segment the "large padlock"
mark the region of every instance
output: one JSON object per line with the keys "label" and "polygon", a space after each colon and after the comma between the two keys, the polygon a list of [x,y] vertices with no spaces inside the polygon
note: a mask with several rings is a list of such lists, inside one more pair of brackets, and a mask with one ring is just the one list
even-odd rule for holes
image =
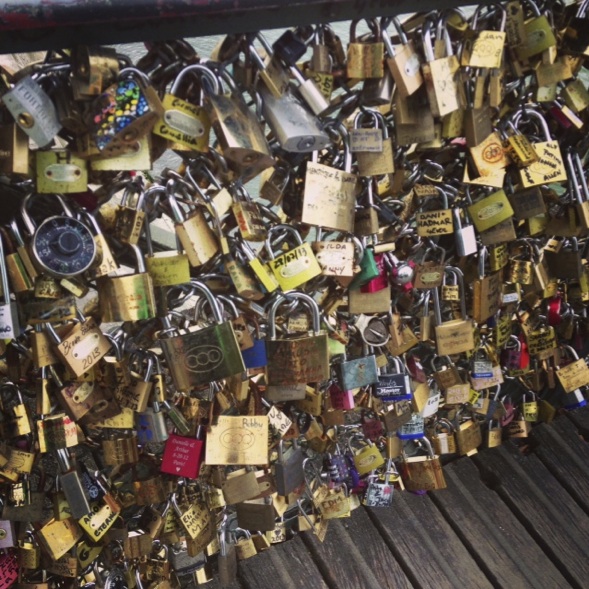
{"label": "large padlock", "polygon": [[427,452],[427,456],[417,456],[407,457],[403,452],[403,460],[401,463],[401,474],[406,489],[412,491],[431,491],[446,488],[446,484],[442,468],[439,457],[434,454],[432,446],[427,438],[423,437],[419,441],[425,448]]}
{"label": "large padlock", "polygon": [[434,305],[434,311],[436,323],[435,328],[436,344],[438,355],[451,355],[470,351],[474,349],[474,327],[472,322],[468,317],[466,313],[466,308],[464,288],[462,273],[456,268],[457,272],[453,272],[457,276],[460,292],[460,306],[461,318],[443,322],[439,294],[438,289],[433,289]]}
{"label": "large padlock", "polygon": [[151,278],[146,271],[142,252],[137,246],[129,244],[126,246],[131,249],[136,258],[137,271],[133,274],[120,276],[101,276],[96,281],[102,320],[106,322],[135,321],[155,317],[155,297]]}
{"label": "large padlock", "polygon": [[[303,241],[297,230],[293,226],[282,224],[277,224],[270,229],[265,244],[265,248],[270,258],[268,265],[273,275],[284,292],[298,287],[322,273],[321,269],[312,250],[311,244]],[[275,256],[272,239],[278,232],[282,232],[293,237],[296,245],[283,254]]]}
{"label": "large padlock", "polygon": [[381,34],[380,25],[376,18],[368,21],[370,27],[372,32],[368,40],[364,42],[357,37],[356,31],[358,20],[352,21],[350,27],[350,41],[347,52],[347,76],[352,79],[382,78],[384,74],[383,60],[384,54],[384,47]]}
{"label": "large padlock", "polygon": [[223,76],[223,81],[230,85],[231,94],[216,93],[204,86],[205,98],[204,105],[207,110],[221,147],[222,153],[228,164],[241,178],[243,182],[247,182],[265,169],[273,165],[275,161],[271,155],[271,151],[262,129],[254,113],[248,108],[228,76]]}
{"label": "large padlock", "polygon": [[[268,361],[267,373],[268,383],[272,385],[291,385],[299,383],[311,383],[320,382],[329,378],[329,365],[327,336],[320,328],[320,311],[315,301],[308,295],[298,292],[292,292],[277,298],[270,308],[268,315],[269,329],[266,345]],[[306,335],[293,338],[277,338],[276,327],[276,314],[279,306],[294,299],[304,301],[312,315],[312,321],[313,335]]]}
{"label": "large padlock", "polygon": [[175,148],[204,152],[208,151],[210,129],[211,125],[208,114],[202,105],[196,104],[182,97],[182,84],[192,74],[196,74],[202,83],[210,84],[213,93],[219,93],[219,82],[215,75],[207,68],[202,65],[197,64],[187,66],[178,73],[169,92],[165,94],[162,101],[163,115],[154,126],[153,133],[162,137],[173,143]]}
{"label": "large padlock", "polygon": [[132,147],[139,138],[148,134],[158,120],[163,114],[163,108],[158,95],[146,74],[135,68],[130,67],[120,70],[116,83],[107,88],[96,100],[93,105],[92,129],[91,133],[100,152],[106,149]]}
{"label": "large padlock", "polygon": [[167,334],[166,329],[161,333],[159,341],[172,376],[175,387],[179,390],[187,391],[196,386],[202,385],[243,372],[245,368],[237,339],[231,321],[223,321],[221,309],[212,292],[202,283],[194,281],[190,284],[194,291],[205,296],[213,313],[215,323],[198,331],[181,334],[175,329],[171,329]]}
{"label": "large padlock", "polygon": [[48,146],[61,129],[61,125],[58,119],[56,109],[54,104],[49,96],[33,76],[26,76],[18,81],[12,89],[3,96],[3,102],[18,125],[40,148]]}

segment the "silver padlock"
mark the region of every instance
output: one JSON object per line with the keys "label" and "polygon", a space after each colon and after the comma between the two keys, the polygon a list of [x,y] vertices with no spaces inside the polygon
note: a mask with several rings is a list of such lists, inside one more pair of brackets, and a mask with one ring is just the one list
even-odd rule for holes
{"label": "silver padlock", "polygon": [[20,333],[20,328],[16,302],[12,302],[10,298],[10,290],[3,241],[0,237],[0,277],[2,286],[3,300],[0,304],[0,338],[5,339],[15,339]]}

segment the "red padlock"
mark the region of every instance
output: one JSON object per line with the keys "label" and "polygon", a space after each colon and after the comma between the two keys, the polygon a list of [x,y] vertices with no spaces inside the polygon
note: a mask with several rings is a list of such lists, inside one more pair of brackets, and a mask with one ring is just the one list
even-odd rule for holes
{"label": "red padlock", "polygon": [[194,479],[198,478],[198,476],[203,457],[204,441],[198,439],[181,436],[174,434],[170,434],[164,450],[161,467],[162,472],[185,478]]}

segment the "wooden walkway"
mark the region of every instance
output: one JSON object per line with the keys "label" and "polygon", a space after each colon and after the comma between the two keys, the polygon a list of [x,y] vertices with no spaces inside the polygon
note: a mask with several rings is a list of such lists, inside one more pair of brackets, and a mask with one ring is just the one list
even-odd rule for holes
{"label": "wooden walkway", "polygon": [[[239,580],[230,589],[478,589],[489,588],[524,589],[589,588],[589,442],[589,407],[559,417],[550,425],[542,424],[534,428],[525,452],[508,441],[498,448],[482,451],[472,458],[462,458],[444,467],[448,488],[421,496],[406,492],[395,492],[392,508],[356,508],[350,518],[331,521],[325,541],[321,544],[312,533],[306,532],[239,564]],[[203,587],[219,589],[217,579]]]}

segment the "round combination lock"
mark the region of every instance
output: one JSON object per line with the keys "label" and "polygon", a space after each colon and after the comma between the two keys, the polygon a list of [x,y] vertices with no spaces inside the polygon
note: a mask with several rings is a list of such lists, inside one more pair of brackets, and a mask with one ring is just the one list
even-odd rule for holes
{"label": "round combination lock", "polygon": [[81,274],[90,268],[95,259],[97,250],[94,238],[89,228],[80,221],[72,217],[62,216],[56,216],[46,219],[37,229],[33,237],[32,245],[33,253],[38,263],[47,273],[57,277],[68,277]]}

